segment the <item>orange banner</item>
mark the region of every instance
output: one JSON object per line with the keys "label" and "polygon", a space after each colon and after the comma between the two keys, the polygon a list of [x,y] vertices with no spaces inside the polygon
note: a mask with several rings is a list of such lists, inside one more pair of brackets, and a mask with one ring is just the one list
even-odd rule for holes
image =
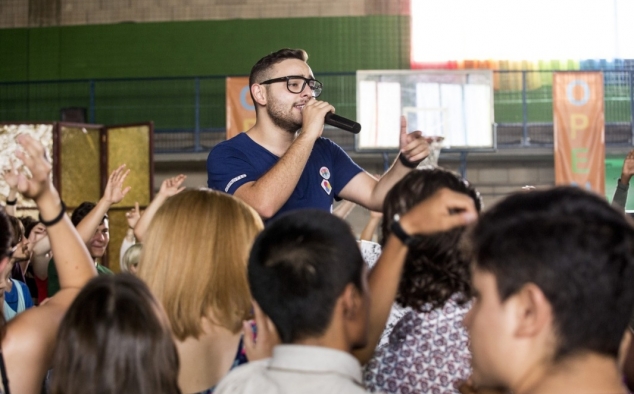
{"label": "orange banner", "polygon": [[240,133],[249,130],[255,123],[256,118],[254,105],[250,95],[248,77],[228,77],[226,80],[226,138],[229,139]]}
{"label": "orange banner", "polygon": [[557,185],[576,185],[603,195],[605,186],[604,100],[603,74],[599,72],[558,72],[553,74],[554,153],[555,163],[555,180]]}

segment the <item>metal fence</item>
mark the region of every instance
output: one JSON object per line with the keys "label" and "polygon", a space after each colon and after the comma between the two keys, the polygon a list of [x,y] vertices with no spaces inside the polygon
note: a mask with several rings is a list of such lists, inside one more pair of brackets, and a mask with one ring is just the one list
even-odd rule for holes
{"label": "metal fence", "polygon": [[[225,112],[225,75],[214,76],[129,79],[104,79],[0,83],[0,122],[41,121],[60,120],[60,109],[72,107],[85,109],[87,122],[109,125],[153,121],[155,126],[155,153],[206,151],[224,139],[226,119]],[[497,125],[497,143],[499,148],[512,147],[553,146],[552,71],[494,71],[495,88],[494,99],[495,121]],[[634,123],[634,70],[603,70],[605,86],[606,143],[610,145],[633,145]],[[356,73],[342,73],[319,74],[315,77],[323,82],[325,87],[322,98],[335,106],[339,115],[356,118]],[[326,134],[347,150],[354,150],[353,135],[326,130]]]}

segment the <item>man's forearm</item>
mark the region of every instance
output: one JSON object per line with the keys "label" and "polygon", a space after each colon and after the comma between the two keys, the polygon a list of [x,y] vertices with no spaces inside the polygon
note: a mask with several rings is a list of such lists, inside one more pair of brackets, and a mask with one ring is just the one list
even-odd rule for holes
{"label": "man's forearm", "polygon": [[270,168],[263,176],[256,181],[248,185],[241,187],[236,191],[235,195],[243,200],[254,208],[262,217],[267,218],[272,217],[286,202],[290,197],[298,182],[305,167],[314,145],[314,141],[300,134],[299,136],[275,165]]}
{"label": "man's forearm", "polygon": [[385,174],[381,178],[374,187],[371,197],[371,207],[366,208],[379,212],[382,211],[384,201],[387,194],[397,182],[398,182],[412,170],[406,167],[396,160]]}

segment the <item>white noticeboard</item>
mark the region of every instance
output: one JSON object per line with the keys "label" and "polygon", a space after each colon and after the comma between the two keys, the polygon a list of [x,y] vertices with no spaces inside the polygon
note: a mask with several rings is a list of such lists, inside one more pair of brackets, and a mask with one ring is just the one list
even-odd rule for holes
{"label": "white noticeboard", "polygon": [[357,119],[362,126],[362,130],[356,137],[356,151],[384,151],[397,150],[399,146],[400,120],[401,115],[406,116],[408,123],[408,132],[421,130],[424,136],[443,137],[443,148],[451,150],[494,150],[496,145],[493,105],[493,75],[491,70],[357,70]]}

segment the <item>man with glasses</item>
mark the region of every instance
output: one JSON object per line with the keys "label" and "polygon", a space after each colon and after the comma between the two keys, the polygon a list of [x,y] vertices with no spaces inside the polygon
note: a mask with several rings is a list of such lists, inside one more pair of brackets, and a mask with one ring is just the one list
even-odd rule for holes
{"label": "man with glasses", "polygon": [[302,49],[283,49],[264,57],[253,66],[249,79],[250,91],[256,110],[256,123],[251,129],[217,145],[210,153],[207,161],[208,187],[238,196],[253,207],[266,221],[290,209],[315,208],[332,211],[333,198],[349,200],[374,211],[380,211],[386,194],[392,186],[428,155],[429,149],[427,141],[417,132],[407,134],[405,120],[401,125],[400,146],[401,152],[399,158],[379,181],[361,169],[341,148],[331,141],[321,137],[326,113],[336,111],[328,102],[317,100],[324,86],[314,78],[312,71],[306,62],[308,55]]}

